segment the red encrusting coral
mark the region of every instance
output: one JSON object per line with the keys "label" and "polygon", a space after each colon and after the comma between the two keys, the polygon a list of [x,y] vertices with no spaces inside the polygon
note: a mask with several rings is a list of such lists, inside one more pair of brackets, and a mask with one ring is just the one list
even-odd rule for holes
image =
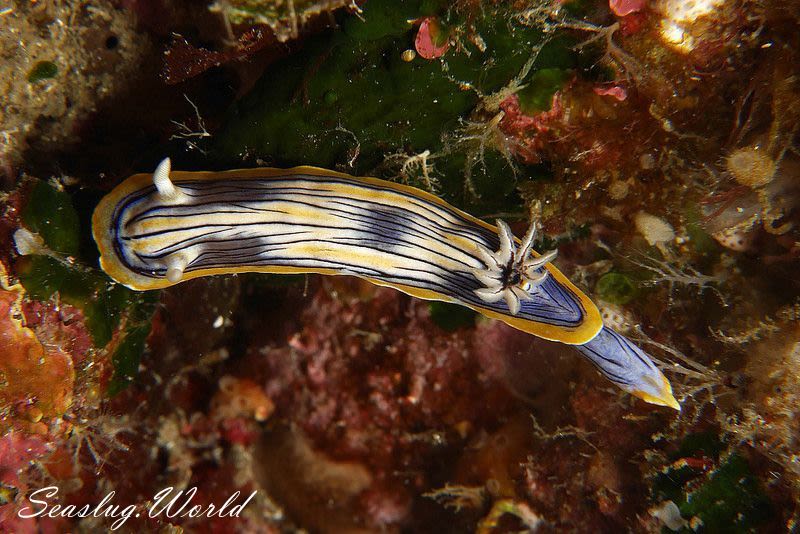
{"label": "red encrusting coral", "polygon": [[20,511],[25,515],[30,514],[37,509],[25,496],[29,491],[41,489],[37,487],[31,487],[20,474],[27,468],[48,455],[52,450],[52,446],[43,437],[13,430],[4,433],[0,438],[0,483],[6,491],[12,489],[14,493],[12,502],[0,503],[0,530],[4,532],[12,532],[16,534],[34,534],[38,532],[56,532],[63,531],[68,528],[67,520],[61,518],[37,517],[20,517]]}
{"label": "red encrusting coral", "polygon": [[[461,442],[463,428],[477,429],[486,425],[513,406],[507,391],[494,374],[488,376],[473,355],[473,336],[468,330],[447,334],[429,320],[426,303],[408,299],[389,289],[366,287],[360,282],[324,282],[301,317],[303,327],[289,338],[287,346],[263,350],[255,345],[248,359],[254,362],[267,360],[262,372],[266,382],[265,390],[276,405],[276,414],[302,429],[317,449],[338,460],[358,460],[367,466],[376,481],[363,506],[374,511],[378,502],[396,502],[388,496],[408,494],[407,482],[394,474],[418,469],[446,450],[452,440]],[[483,357],[502,359],[504,355],[496,352]],[[411,485],[420,488],[427,482],[421,478]],[[334,289],[340,298],[331,298]],[[429,434],[435,430],[439,437]]]}
{"label": "red encrusting coral", "polygon": [[62,302],[58,303],[51,301],[44,302],[35,300],[25,300],[22,305],[25,318],[25,324],[36,332],[37,337],[46,345],[60,347],[72,357],[74,364],[79,365],[88,357],[93,345],[91,337],[85,323],[85,317],[82,311],[76,307]]}
{"label": "red encrusting coral", "polygon": [[532,164],[541,162],[543,153],[546,149],[547,140],[541,135],[550,131],[562,117],[563,109],[561,92],[559,91],[553,95],[550,109],[533,116],[526,115],[520,108],[519,97],[515,94],[508,97],[500,103],[500,108],[505,114],[499,125],[501,130],[516,140],[513,144],[516,156],[526,163]]}
{"label": "red encrusting coral", "polygon": [[[500,108],[505,114],[499,125],[501,130],[510,137],[509,147],[523,163],[534,164],[542,161],[563,160],[569,161],[585,174],[619,163],[622,154],[627,154],[626,160],[631,161],[636,152],[631,151],[626,139],[618,129],[631,113],[640,113],[628,103],[629,97],[628,91],[620,84],[598,87],[582,82],[574,81],[553,94],[549,110],[533,115],[528,115],[521,109],[518,95],[511,95],[500,104]],[[617,105],[602,101],[604,96],[611,96]],[[651,118],[643,117],[646,122],[652,122]],[[618,105],[627,107],[618,109]]]}

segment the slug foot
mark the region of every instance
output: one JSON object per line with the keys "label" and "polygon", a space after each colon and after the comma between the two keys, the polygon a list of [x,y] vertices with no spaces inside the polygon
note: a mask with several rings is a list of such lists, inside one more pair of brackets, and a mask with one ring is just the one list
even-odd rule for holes
{"label": "slug foot", "polygon": [[541,269],[556,257],[558,251],[554,250],[537,257],[531,256],[536,229],[536,223],[532,222],[519,247],[516,247],[513,234],[507,224],[501,220],[497,220],[501,248],[496,252],[492,252],[481,245],[477,245],[478,254],[486,265],[486,269],[475,269],[472,274],[486,287],[474,291],[484,302],[491,303],[504,299],[512,315],[516,315],[520,309],[522,300],[530,299],[530,292],[544,282],[548,273]]}

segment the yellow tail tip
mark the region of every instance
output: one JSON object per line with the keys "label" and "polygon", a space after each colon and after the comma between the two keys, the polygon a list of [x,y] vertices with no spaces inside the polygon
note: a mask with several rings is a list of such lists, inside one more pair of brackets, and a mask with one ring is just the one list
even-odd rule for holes
{"label": "yellow tail tip", "polygon": [[669,407],[679,411],[681,411],[681,406],[673,394],[671,385],[666,377],[661,373],[661,383],[656,393],[648,392],[641,390],[635,390],[630,392],[635,396],[651,404]]}

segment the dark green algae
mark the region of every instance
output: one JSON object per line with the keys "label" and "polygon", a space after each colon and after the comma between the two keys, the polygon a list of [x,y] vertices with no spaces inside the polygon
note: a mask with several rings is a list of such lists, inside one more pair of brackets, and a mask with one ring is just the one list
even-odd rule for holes
{"label": "dark green algae", "polygon": [[59,70],[57,65],[51,61],[38,61],[29,72],[27,78],[28,82],[33,83],[53,78],[57,76]]}
{"label": "dark green algae", "polygon": [[[504,9],[490,6],[468,17],[447,6],[448,2],[371,0],[365,4],[362,17],[348,16],[341,21],[341,27],[308,40],[300,51],[271,66],[250,94],[235,104],[210,153],[221,161],[239,162],[244,154],[260,158],[275,166],[312,165],[357,174],[390,178],[397,175],[397,166],[388,169],[384,162],[393,154],[415,155],[427,150],[438,156],[433,162],[442,197],[480,214],[523,210],[516,188],[518,181],[542,175],[541,167],[512,168],[500,152],[488,146],[482,162],[475,162],[468,143],[459,142],[459,131],[467,121],[489,121],[493,113],[481,113],[482,97],[495,93],[515,78],[545,37],[540,29],[520,24]],[[519,96],[522,110],[546,111],[553,93],[564,84],[577,61],[570,39],[555,38],[543,48]],[[436,16],[459,43],[438,59],[403,61],[402,52],[413,48],[418,26],[414,22],[425,16]],[[467,162],[479,199],[464,196]],[[479,35],[486,45],[480,49],[466,34]]]}
{"label": "dark green algae", "polygon": [[158,296],[158,292],[135,292],[109,279],[97,266],[97,250],[87,242],[91,233],[90,210],[86,205],[77,210],[74,196],[46,182],[38,180],[31,185],[21,216],[24,226],[40,236],[52,255],[32,255],[20,257],[15,264],[17,277],[31,299],[46,301],[57,297],[60,301],[80,309],[84,316],[84,322],[95,348],[102,349],[108,346],[117,334],[120,338],[111,355],[114,371],[108,391],[112,395],[120,391],[136,376]]}
{"label": "dark green algae", "polygon": [[[759,527],[771,519],[773,512],[771,502],[764,492],[746,457],[734,447],[729,448],[714,432],[700,432],[686,435],[676,451],[669,457],[673,463],[654,477],[652,488],[654,502],[672,500],[678,507],[683,518],[689,522],[689,526],[679,529],[683,533],[695,532],[712,533],[759,532]],[[696,463],[682,462],[681,459],[696,459]],[[674,532],[664,527],[661,534]]]}
{"label": "dark green algae", "polygon": [[615,272],[609,272],[601,277],[596,284],[595,291],[598,296],[602,299],[613,304],[624,305],[635,299],[638,294],[638,287],[631,278],[623,274]]}

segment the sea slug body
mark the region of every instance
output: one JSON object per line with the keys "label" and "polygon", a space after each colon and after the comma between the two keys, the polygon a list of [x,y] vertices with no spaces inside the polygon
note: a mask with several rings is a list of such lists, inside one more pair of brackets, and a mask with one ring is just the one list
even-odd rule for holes
{"label": "sea slug body", "polygon": [[361,178],[313,167],[238,170],[219,172],[171,172],[168,158],[159,165],[154,175],[140,174],[130,177],[103,198],[93,214],[93,234],[101,252],[100,265],[113,279],[135,290],[158,289],[201,276],[242,272],[311,273],[358,276],[379,285],[392,287],[418,298],[458,303],[518,329],[543,338],[577,346],[613,383],[646,401],[679,409],[668,382],[646,354],[624,337],[604,327],[596,306],[551,263],[556,251],[540,255],[532,250],[535,224],[519,243],[502,220],[494,227],[419,189],[372,178]]}

